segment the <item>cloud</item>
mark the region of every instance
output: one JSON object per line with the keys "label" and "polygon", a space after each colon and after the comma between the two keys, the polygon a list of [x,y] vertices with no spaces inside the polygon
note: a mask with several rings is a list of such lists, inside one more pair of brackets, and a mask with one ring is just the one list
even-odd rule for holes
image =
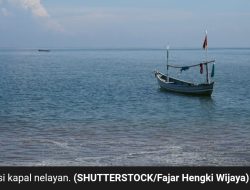
{"label": "cloud", "polygon": [[58,32],[65,32],[65,31],[61,24],[59,24],[56,20],[50,19],[48,21],[48,18],[45,22],[46,27],[51,30]]}
{"label": "cloud", "polygon": [[[5,8],[1,8],[0,13],[2,15],[6,17],[11,15],[11,13]],[[1,4],[1,0],[0,2]]]}
{"label": "cloud", "polygon": [[[52,30],[58,32],[62,32],[64,31],[62,26],[55,20],[52,18],[51,17],[46,9],[42,4],[42,1],[40,0],[0,0],[0,5],[6,5],[8,4],[31,12],[32,15],[36,18],[37,18],[37,22],[39,22],[43,24],[47,29]],[[12,13],[5,8],[1,8],[0,11],[0,15],[7,16],[8,16]]]}
{"label": "cloud", "polygon": [[34,16],[41,17],[49,17],[49,15],[45,8],[41,3],[41,0],[7,0],[10,2],[16,5],[20,5],[21,6],[25,9],[27,9],[31,11]]}

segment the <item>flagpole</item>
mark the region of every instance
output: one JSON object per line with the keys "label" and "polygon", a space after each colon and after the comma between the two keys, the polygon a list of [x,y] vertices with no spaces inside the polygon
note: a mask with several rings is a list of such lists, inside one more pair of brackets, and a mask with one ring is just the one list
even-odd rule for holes
{"label": "flagpole", "polygon": [[207,42],[207,29],[205,32],[205,38],[206,42],[205,46],[206,56],[206,65],[205,63],[206,67],[206,80],[208,84],[210,83],[209,78],[208,67],[207,60],[208,62],[207,57],[207,51],[208,47]]}
{"label": "flagpole", "polygon": [[[206,63],[207,61],[207,51],[208,47],[207,42],[206,43]],[[206,37],[206,41],[207,41],[207,29],[205,32]]]}

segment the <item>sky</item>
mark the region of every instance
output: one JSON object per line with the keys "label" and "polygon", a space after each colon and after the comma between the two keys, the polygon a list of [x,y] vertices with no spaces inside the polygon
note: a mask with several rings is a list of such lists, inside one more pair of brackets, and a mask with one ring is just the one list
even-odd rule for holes
{"label": "sky", "polygon": [[0,48],[163,48],[169,45],[176,48],[197,48],[202,47],[206,29],[208,36],[208,47],[250,47],[250,0],[141,0],[34,0],[0,0]]}

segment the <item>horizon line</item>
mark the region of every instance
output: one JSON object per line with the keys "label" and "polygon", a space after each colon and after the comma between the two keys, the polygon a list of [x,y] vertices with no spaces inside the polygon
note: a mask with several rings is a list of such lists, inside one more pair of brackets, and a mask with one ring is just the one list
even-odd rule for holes
{"label": "horizon line", "polygon": [[[167,48],[159,47],[50,47],[52,48],[46,47],[37,47],[39,48],[31,47],[0,47],[0,50],[37,50],[41,49],[56,50],[164,50]],[[169,49],[172,50],[201,50],[204,48],[200,47],[177,47],[179,46],[171,48]],[[249,47],[242,47],[238,46],[234,47],[226,47],[220,46],[222,47],[215,47],[217,46],[208,48],[209,49],[246,49],[250,49],[250,45]]]}

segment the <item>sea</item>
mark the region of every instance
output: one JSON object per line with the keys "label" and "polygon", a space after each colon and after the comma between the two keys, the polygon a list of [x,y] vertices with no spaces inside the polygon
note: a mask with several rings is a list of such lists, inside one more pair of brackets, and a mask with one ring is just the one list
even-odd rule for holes
{"label": "sea", "polygon": [[[211,97],[193,96],[168,92],[160,89],[154,74],[155,70],[166,73],[166,50],[162,49],[139,48],[131,49],[109,49],[53,49],[49,52],[40,52],[36,49],[0,49],[0,166],[7,166],[250,166],[250,48],[210,48],[206,53],[203,49],[189,48],[170,49],[168,63],[174,65],[183,65],[196,64],[208,59],[215,59],[215,76],[210,79],[214,81],[214,90]],[[200,67],[180,72],[180,69],[170,70],[171,74],[191,80],[204,79],[206,73],[200,74]]]}

